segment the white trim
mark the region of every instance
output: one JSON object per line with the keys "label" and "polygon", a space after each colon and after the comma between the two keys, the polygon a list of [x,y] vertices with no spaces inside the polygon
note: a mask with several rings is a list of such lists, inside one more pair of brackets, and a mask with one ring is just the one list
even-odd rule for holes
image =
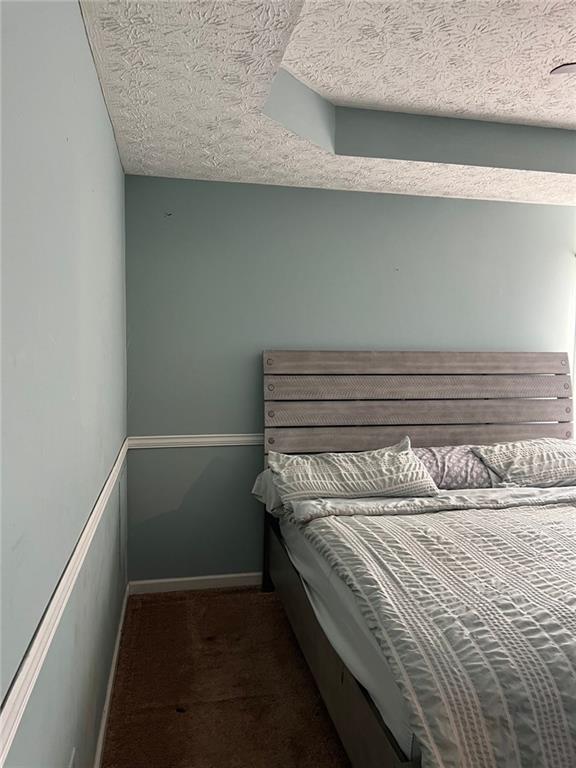
{"label": "white trim", "polygon": [[125,461],[128,448],[128,439],[122,445],[112,468],[76,545],[69,561],[44,614],[38,626],[36,634],[25,656],[0,714],[0,767],[4,765],[35,684],[38,677],[65,608],[108,502],[115,487]]}
{"label": "white trim", "polygon": [[262,572],[249,572],[245,573],[228,574],[170,579],[143,580],[129,582],[129,595],[179,591],[237,587],[260,586],[262,581]]}
{"label": "white trim", "polygon": [[159,448],[192,447],[231,446],[262,445],[264,441],[264,435],[260,433],[241,433],[239,434],[210,434],[176,435],[133,436],[128,438],[128,448],[133,449],[150,449]]}
{"label": "white trim", "polygon": [[101,716],[101,720],[95,754],[94,764],[94,768],[100,768],[102,762],[104,742],[114,680],[118,660],[121,636],[127,605],[129,593],[129,585],[126,585],[117,631],[114,649],[109,674],[104,704]]}
{"label": "white trim", "polygon": [[[168,447],[198,447],[263,445],[264,436],[260,433],[244,433],[240,434],[170,435],[126,437],[103,487],[45,612],[20,667],[0,713],[0,768],[4,765],[33,690],[67,604],[106,507],[117,482],[129,449],[163,448]],[[131,582],[128,588],[128,594],[134,594],[240,586],[255,586],[261,583],[262,573],[245,573],[199,577]],[[102,747],[103,729],[102,725],[98,743],[98,760]],[[116,661],[117,647],[108,686],[111,686]],[[107,714],[110,692],[108,689],[103,720]]]}

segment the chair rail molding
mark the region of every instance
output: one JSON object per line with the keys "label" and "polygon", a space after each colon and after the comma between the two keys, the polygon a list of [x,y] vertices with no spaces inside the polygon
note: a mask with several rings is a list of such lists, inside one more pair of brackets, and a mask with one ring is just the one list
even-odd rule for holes
{"label": "chair rail molding", "polygon": [[212,434],[166,435],[140,436],[133,436],[128,438],[128,449],[145,449],[191,447],[241,446],[263,445],[264,437],[263,433],[251,433],[221,434]]}
{"label": "chair rail molding", "polygon": [[129,441],[125,439],[123,443],[63,573],[58,583],[4,702],[0,715],[0,767],[4,765],[38,677],[83,564],[113,491],[116,486],[126,459]]}

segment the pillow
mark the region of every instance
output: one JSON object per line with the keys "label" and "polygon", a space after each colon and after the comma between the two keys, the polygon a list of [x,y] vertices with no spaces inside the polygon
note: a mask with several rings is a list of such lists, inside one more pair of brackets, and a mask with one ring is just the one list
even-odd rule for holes
{"label": "pillow", "polygon": [[439,489],[448,490],[490,488],[499,482],[499,477],[495,477],[495,483],[493,483],[490,471],[482,461],[473,451],[471,445],[461,445],[457,446],[447,446],[420,448],[413,449],[415,454],[423,463]]}
{"label": "pillow", "polygon": [[252,489],[252,493],[260,502],[264,503],[268,512],[273,513],[282,507],[282,502],[275,485],[271,469],[266,469],[258,475]]}
{"label": "pillow", "polygon": [[552,438],[541,438],[532,440],[496,444],[492,446],[480,446],[473,448],[476,455],[505,482],[521,486],[551,487],[576,485],[576,443],[572,441]]}
{"label": "pillow", "polygon": [[427,496],[436,495],[438,490],[426,468],[410,448],[410,442],[408,436],[396,445],[376,450],[358,453],[329,453],[314,455],[286,455],[270,451],[268,459],[279,494],[284,504],[296,501],[320,498],[355,498],[397,496]]}

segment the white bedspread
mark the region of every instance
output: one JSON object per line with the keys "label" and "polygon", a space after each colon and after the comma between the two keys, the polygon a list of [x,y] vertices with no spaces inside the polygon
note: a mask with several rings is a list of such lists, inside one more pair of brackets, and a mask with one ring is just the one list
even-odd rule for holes
{"label": "white bedspread", "polygon": [[290,517],[354,593],[367,624],[383,652],[409,707],[413,728],[423,750],[423,766],[470,768],[576,768],[576,488],[535,490],[524,488],[443,494],[434,498],[295,502]]}

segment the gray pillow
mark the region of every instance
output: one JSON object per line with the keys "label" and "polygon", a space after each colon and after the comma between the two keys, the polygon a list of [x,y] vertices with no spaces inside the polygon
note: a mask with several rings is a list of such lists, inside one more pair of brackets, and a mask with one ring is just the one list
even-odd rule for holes
{"label": "gray pillow", "polygon": [[473,448],[477,456],[505,482],[521,486],[547,487],[576,485],[576,441],[551,438],[540,438],[538,439],[496,444],[491,446],[480,446]]}
{"label": "gray pillow", "polygon": [[[473,446],[467,445],[459,445],[457,446],[447,446],[420,448],[413,449],[415,454],[423,463],[439,489],[448,490],[490,488],[494,485],[490,471],[483,462],[473,451]],[[496,476],[496,484],[500,479]]]}
{"label": "gray pillow", "polygon": [[268,512],[273,514],[277,511],[282,508],[282,502],[275,485],[271,469],[266,469],[258,475],[252,489],[252,494],[261,502],[265,505]]}
{"label": "gray pillow", "polygon": [[398,496],[435,496],[438,490],[426,468],[410,448],[410,442],[407,436],[397,445],[376,450],[358,453],[329,453],[314,455],[289,455],[273,452],[268,453],[269,466],[274,474],[274,482],[284,505],[296,501],[320,498],[356,498]]}

